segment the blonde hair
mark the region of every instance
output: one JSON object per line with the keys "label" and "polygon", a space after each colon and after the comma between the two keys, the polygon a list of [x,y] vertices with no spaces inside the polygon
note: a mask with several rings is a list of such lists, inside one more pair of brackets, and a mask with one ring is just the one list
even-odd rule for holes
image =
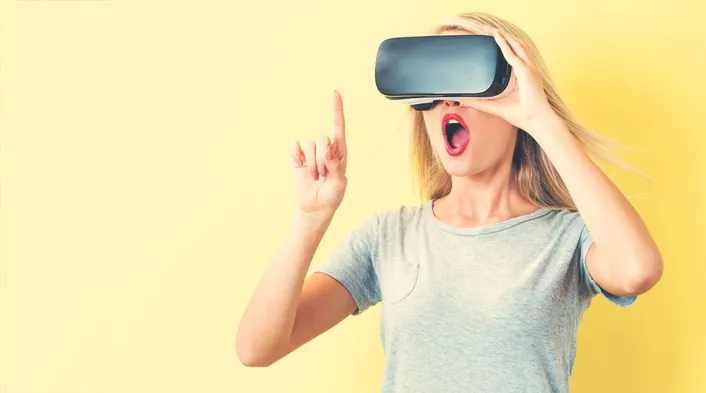
{"label": "blonde hair", "polygon": [[[588,154],[625,168],[626,166],[617,161],[608,151],[617,146],[612,140],[590,130],[580,122],[563,101],[536,46],[524,31],[512,23],[490,14],[479,12],[460,13],[433,28],[431,34],[438,34],[456,31],[473,34],[484,34],[489,26],[515,38],[524,44],[528,53],[534,60],[543,81],[544,90],[553,109],[567,125],[569,130]],[[576,210],[575,204],[559,174],[538,144],[531,136],[519,129],[512,162],[513,172],[521,192],[528,200],[543,208]],[[413,117],[413,155],[413,167],[422,199],[437,199],[448,194],[451,189],[451,179],[436,155],[429,140],[422,112],[411,110]]]}

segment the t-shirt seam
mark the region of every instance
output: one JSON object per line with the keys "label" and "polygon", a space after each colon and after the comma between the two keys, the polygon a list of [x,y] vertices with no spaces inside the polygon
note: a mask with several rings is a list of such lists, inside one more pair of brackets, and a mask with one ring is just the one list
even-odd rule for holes
{"label": "t-shirt seam", "polygon": [[[441,223],[433,223],[432,225],[447,233],[464,237],[471,237],[487,235],[499,233],[504,231],[509,230],[518,226],[544,217],[551,213],[553,211],[549,210],[541,214],[516,223],[510,225],[506,227],[495,229],[482,230],[481,226],[476,229],[480,229],[479,233],[461,233],[449,228],[446,228],[442,225],[438,225]],[[472,228],[453,227],[461,232],[465,229],[472,230],[476,228]]]}

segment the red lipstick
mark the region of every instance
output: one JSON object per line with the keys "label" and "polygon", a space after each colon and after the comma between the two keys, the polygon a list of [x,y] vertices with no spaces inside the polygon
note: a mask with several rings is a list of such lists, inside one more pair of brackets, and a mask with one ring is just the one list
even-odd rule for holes
{"label": "red lipstick", "polygon": [[443,116],[441,126],[445,147],[448,154],[452,156],[458,156],[462,154],[467,147],[470,140],[470,131],[466,123],[460,115],[454,113],[450,113]]}

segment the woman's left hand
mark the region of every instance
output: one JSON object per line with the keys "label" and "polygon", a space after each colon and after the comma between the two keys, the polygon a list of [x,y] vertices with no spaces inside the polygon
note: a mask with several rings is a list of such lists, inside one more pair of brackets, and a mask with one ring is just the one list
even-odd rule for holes
{"label": "woman's left hand", "polygon": [[471,107],[502,118],[520,129],[532,134],[539,124],[549,119],[556,118],[556,113],[549,104],[543,86],[543,80],[538,68],[529,55],[528,50],[520,43],[512,37],[506,36],[495,29],[492,33],[504,56],[513,69],[510,83],[505,91],[498,98],[473,98],[461,100],[461,106]]}

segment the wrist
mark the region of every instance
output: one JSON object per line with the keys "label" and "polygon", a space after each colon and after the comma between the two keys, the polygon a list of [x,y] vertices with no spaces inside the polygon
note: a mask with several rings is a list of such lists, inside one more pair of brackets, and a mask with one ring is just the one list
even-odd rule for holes
{"label": "wrist", "polygon": [[548,117],[534,128],[530,134],[535,140],[546,155],[561,177],[565,182],[571,180],[566,176],[575,177],[567,172],[583,166],[591,160],[582,147],[580,142],[572,132],[566,123],[557,115],[554,117]]}
{"label": "wrist", "polygon": [[294,215],[292,222],[293,229],[301,231],[312,232],[316,232],[325,231],[332,220],[334,215],[334,211],[318,211],[306,212],[297,210]]}
{"label": "wrist", "polygon": [[531,123],[522,129],[529,134],[542,146],[548,139],[554,139],[558,136],[566,135],[570,134],[570,132],[567,125],[560,116],[553,111],[548,112],[548,113],[535,117]]}

